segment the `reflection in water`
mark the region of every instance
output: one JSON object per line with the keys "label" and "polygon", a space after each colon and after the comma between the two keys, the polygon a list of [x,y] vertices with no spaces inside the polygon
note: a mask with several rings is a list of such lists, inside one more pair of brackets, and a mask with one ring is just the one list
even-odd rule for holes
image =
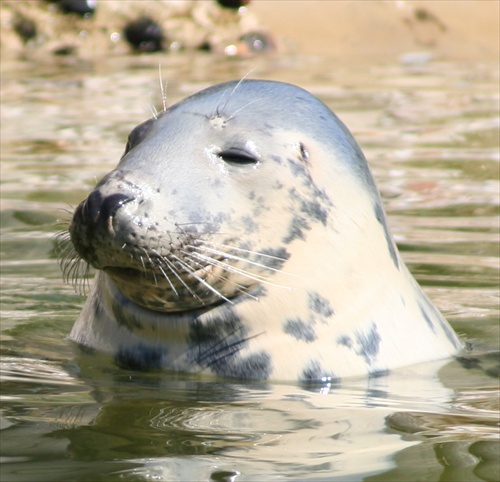
{"label": "reflection in water", "polygon": [[[10,442],[3,450],[8,475],[15,472],[16,462],[31,461],[23,472],[26,480],[66,480],[67,471],[80,470],[82,462],[92,462],[99,470],[99,480],[130,479],[137,476],[162,480],[202,480],[238,474],[239,480],[278,480],[284,472],[294,480],[343,480],[371,475],[370,480],[438,480],[440,475],[455,470],[493,474],[497,417],[487,405],[490,394],[479,395],[486,403],[479,419],[477,409],[458,402],[455,390],[444,387],[436,374],[443,367],[466,380],[469,368],[458,362],[435,362],[403,370],[390,376],[345,382],[340,386],[321,385],[308,387],[284,384],[241,383],[211,379],[202,380],[173,373],[138,373],[115,368],[105,357],[81,354],[77,377],[70,386],[68,372],[58,372],[48,363],[34,368],[27,359],[18,369],[5,370],[8,379],[22,386],[24,373],[31,372],[30,381],[35,387],[42,375],[49,373],[60,381],[59,387],[49,386],[43,396],[24,396],[22,402],[11,400],[4,433]],[[405,471],[413,473],[411,478],[401,478]],[[426,459],[430,467],[414,463]],[[445,460],[455,460],[453,469]],[[425,477],[429,473],[435,474],[435,479]],[[50,472],[43,468],[51,464]],[[483,382],[489,378],[483,373]]]}
{"label": "reflection in water", "polygon": [[272,61],[231,61],[217,64],[201,54],[190,59],[173,57],[164,67],[170,103],[214,82],[241,77],[253,68],[252,76],[288,81],[304,86],[327,102],[352,130],[365,151],[383,195],[393,232],[409,267],[458,332],[472,343],[472,351],[467,358],[409,368],[387,377],[350,381],[334,386],[307,386],[201,379],[180,374],[139,373],[120,370],[104,357],[77,353],[65,339],[83,301],[63,282],[52,251],[56,220],[69,218],[65,212],[84,198],[99,177],[117,164],[129,130],[150,115],[147,106],[150,95],[160,104],[156,59],[137,58],[107,67],[86,65],[85,69],[41,66],[34,74],[30,65],[13,64],[2,73],[2,297],[1,352],[2,358],[1,481],[168,480],[367,480],[498,480],[498,354],[493,351],[498,339],[498,66],[446,64],[360,68],[319,65],[312,59]]}

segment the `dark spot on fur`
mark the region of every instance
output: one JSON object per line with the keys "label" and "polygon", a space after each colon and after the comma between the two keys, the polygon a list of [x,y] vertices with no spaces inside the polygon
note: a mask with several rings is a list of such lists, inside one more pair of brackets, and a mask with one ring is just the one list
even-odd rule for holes
{"label": "dark spot on fur", "polygon": [[357,353],[365,358],[367,364],[371,365],[375,359],[379,352],[380,344],[381,339],[378,333],[376,325],[372,324],[370,331],[367,333],[357,333],[356,340],[359,346]]}
{"label": "dark spot on fur", "polygon": [[[388,369],[382,369],[372,372],[369,373],[369,379],[375,379],[385,377],[389,375],[390,374],[390,370]],[[387,392],[382,392],[386,395],[387,395]]]}
{"label": "dark spot on fur", "polygon": [[310,360],[304,368],[300,376],[299,375],[299,380],[306,381],[334,381],[339,381],[340,379],[330,372],[322,368],[321,364],[316,360]]}
{"label": "dark spot on fur", "polygon": [[[424,302],[426,301],[426,300],[419,297],[418,301],[418,305],[423,316],[427,324],[434,334],[436,331],[432,318],[431,314],[430,316],[427,310],[427,306],[424,306]],[[425,303],[425,305],[427,305],[427,303]]]}
{"label": "dark spot on fur", "polygon": [[258,196],[254,201],[254,206],[255,206],[252,212],[253,216],[255,217],[259,217],[263,213],[269,210],[269,208],[267,204],[266,199],[264,196]]}
{"label": "dark spot on fur", "polygon": [[259,262],[265,265],[270,268],[276,269],[280,269],[290,257],[290,253],[284,248],[283,247],[279,248],[268,248],[261,250],[261,255],[266,255],[259,259]]}
{"label": "dark spot on fur", "polygon": [[266,379],[271,371],[270,358],[266,353],[253,354],[245,357],[241,356],[240,351],[248,345],[247,329],[241,320],[234,312],[231,307],[224,306],[219,313],[207,322],[193,321],[189,331],[189,349],[188,360],[192,363],[208,368],[215,374],[231,377],[259,378]]}
{"label": "dark spot on fur", "polygon": [[205,208],[201,206],[197,206],[197,208],[191,211],[188,216],[188,220],[192,225],[196,225],[203,224],[205,231],[210,232],[218,232],[220,229],[220,223],[226,222],[231,219],[231,213],[222,212],[222,211],[214,215],[210,211]]}
{"label": "dark spot on fur", "polygon": [[341,335],[337,340],[337,344],[344,346],[350,349],[353,347],[353,343],[352,339],[349,336],[345,335]]}
{"label": "dark spot on fur", "polygon": [[463,349],[463,347],[458,339],[456,334],[444,318],[439,317],[439,322],[441,327],[449,341],[454,345],[457,350],[459,350]]}
{"label": "dark spot on fur", "polygon": [[237,247],[241,249],[249,251],[253,251],[253,243],[252,243],[247,239],[236,239],[238,240],[233,240],[238,242]]}
{"label": "dark spot on fur", "polygon": [[143,371],[162,368],[162,360],[165,352],[159,349],[148,346],[141,343],[135,346],[120,348],[115,356],[115,363],[119,366],[123,368]]}
{"label": "dark spot on fur", "polygon": [[289,259],[290,255],[290,253],[283,247],[279,247],[281,248],[266,248],[261,251],[264,255],[272,256],[285,260]]}
{"label": "dark spot on fur", "polygon": [[249,291],[249,294],[256,297],[263,297],[267,296],[267,289],[266,287],[262,285],[259,285]]}
{"label": "dark spot on fur", "polygon": [[221,211],[214,217],[214,221],[217,223],[222,223],[226,222],[231,219],[231,214],[226,213]]}
{"label": "dark spot on fur", "polygon": [[239,359],[230,364],[221,363],[211,367],[214,372],[219,375],[235,378],[256,379],[264,380],[269,378],[269,376],[272,370],[272,358],[265,350]]}
{"label": "dark spot on fur", "polygon": [[295,339],[309,343],[314,341],[318,338],[311,323],[308,323],[298,318],[293,319],[287,319],[282,330],[286,333],[294,337]]}
{"label": "dark spot on fur", "polygon": [[120,293],[118,291],[112,301],[112,311],[118,324],[129,330],[129,331],[140,330],[143,328],[143,324],[140,318],[134,315],[134,313],[131,308],[132,302],[127,298]]}
{"label": "dark spot on fur", "polygon": [[93,298],[93,299],[91,307],[93,314],[94,319],[100,319],[102,315],[103,311],[103,309],[99,298]]}
{"label": "dark spot on fur", "polygon": [[212,181],[211,186],[214,190],[217,190],[223,187],[224,184],[220,178],[216,178]]}
{"label": "dark spot on fur", "polygon": [[245,232],[246,234],[250,234],[256,232],[258,229],[258,224],[249,216],[244,216],[241,218],[245,228]]}
{"label": "dark spot on fur", "polygon": [[327,211],[323,208],[319,202],[315,201],[311,201],[301,200],[301,211],[306,214],[310,218],[319,221],[326,226],[328,217]]}
{"label": "dark spot on fur", "polygon": [[264,298],[267,294],[267,289],[262,285],[257,285],[246,293],[242,293],[231,300],[234,305],[251,300],[253,300],[256,298]]}
{"label": "dark spot on fur", "polygon": [[193,320],[189,330],[189,341],[191,349],[200,353],[194,355],[197,363],[201,365],[209,365],[213,359],[216,359],[219,351],[224,352],[228,347],[231,340],[234,349],[237,345],[245,342],[246,329],[242,321],[230,307],[225,306],[219,310],[219,313],[207,322],[202,322],[197,319]]}
{"label": "dark spot on fur", "polygon": [[310,230],[311,228],[307,221],[302,217],[298,216],[294,216],[291,222],[289,227],[287,236],[283,240],[284,244],[288,244],[296,239],[300,239],[305,240],[304,230]]}
{"label": "dark spot on fur", "polygon": [[448,339],[457,349],[461,349],[462,347],[455,333],[448,323],[434,306],[427,298],[424,294],[418,294],[418,304],[424,318],[431,330],[435,333],[437,325],[439,325]]}
{"label": "dark spot on fur", "polygon": [[334,205],[327,193],[322,189],[318,188],[315,184],[311,187],[313,187],[313,192],[315,199],[317,199],[323,202],[325,206],[331,207]]}
{"label": "dark spot on fur", "polygon": [[335,313],[331,306],[329,300],[323,297],[316,292],[310,292],[308,295],[309,299],[308,301],[309,307],[311,311],[322,316],[326,317],[330,317]]}
{"label": "dark spot on fur", "polygon": [[287,160],[289,164],[291,170],[294,176],[297,176],[309,182],[307,183],[312,183],[312,179],[311,179],[310,175],[305,166],[302,162],[298,162],[297,160],[288,158]]}
{"label": "dark spot on fur", "polygon": [[375,215],[377,220],[382,226],[384,230],[385,237],[390,255],[393,262],[396,268],[399,269],[399,262],[398,257],[395,246],[386,221],[382,207],[379,202],[377,202],[374,209],[375,211]]}

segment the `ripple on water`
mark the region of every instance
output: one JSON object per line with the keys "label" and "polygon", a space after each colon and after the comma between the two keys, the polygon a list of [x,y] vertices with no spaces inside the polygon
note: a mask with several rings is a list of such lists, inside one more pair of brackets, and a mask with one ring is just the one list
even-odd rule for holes
{"label": "ripple on water", "polygon": [[52,234],[61,229],[58,225],[101,177],[119,161],[129,130],[151,115],[147,102],[161,106],[156,58],[114,59],[90,69],[22,66],[2,76],[2,252],[1,393],[2,480],[224,480],[228,481],[295,480],[498,480],[498,373],[499,307],[498,284],[499,205],[498,66],[430,63],[416,66],[348,67],[309,58],[254,63],[246,59],[217,63],[203,55],[187,59],[178,57],[162,60],[163,78],[169,78],[168,97],[171,103],[210,84],[247,74],[299,83],[321,97],[352,130],[367,155],[383,197],[394,235],[411,270],[459,333],[471,341],[473,349],[467,358],[387,377],[319,387],[209,380],[184,374],[135,373],[117,369],[108,358],[78,353],[65,338],[84,300],[60,280]]}

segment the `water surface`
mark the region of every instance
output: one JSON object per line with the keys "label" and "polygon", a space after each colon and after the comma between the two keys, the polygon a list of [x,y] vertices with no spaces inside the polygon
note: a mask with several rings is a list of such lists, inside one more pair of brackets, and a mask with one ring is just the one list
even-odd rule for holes
{"label": "water surface", "polygon": [[[112,481],[116,480],[215,481],[311,480],[318,481],[490,481],[499,480],[499,323],[499,76],[497,64],[447,63],[365,65],[352,67],[314,58],[215,59],[206,54],[122,58],[81,64],[69,60],[49,65],[14,62],[2,65],[1,154],[1,398],[1,481]],[[225,380],[170,373],[138,373],[118,369],[105,357],[79,354],[66,338],[84,299],[62,280],[55,256],[53,235],[69,220],[69,212],[118,161],[131,128],[151,115],[151,106],[162,107],[157,68],[160,61],[170,103],[214,83],[248,75],[286,81],[301,85],[324,100],[347,124],[363,148],[379,185],[395,237],[409,268],[473,352],[466,358],[412,367],[387,377],[311,386]]]}

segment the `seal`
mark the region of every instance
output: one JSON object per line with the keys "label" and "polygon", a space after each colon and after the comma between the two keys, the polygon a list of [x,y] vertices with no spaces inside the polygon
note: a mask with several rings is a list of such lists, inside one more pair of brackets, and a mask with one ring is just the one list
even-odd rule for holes
{"label": "seal", "polygon": [[243,378],[282,380],[338,380],[346,377],[371,375],[416,363],[449,357],[462,350],[457,335],[422,291],[402,261],[388,227],[382,203],[364,156],[347,128],[325,104],[300,87],[275,81],[247,80],[212,86],[168,108],[131,130],[124,154],[116,168],[103,178],[76,209],[67,232],[61,260],[66,277],[75,277],[87,262],[98,270],[86,303],[69,336],[82,345],[113,355],[121,366],[138,369],[159,368]]}

